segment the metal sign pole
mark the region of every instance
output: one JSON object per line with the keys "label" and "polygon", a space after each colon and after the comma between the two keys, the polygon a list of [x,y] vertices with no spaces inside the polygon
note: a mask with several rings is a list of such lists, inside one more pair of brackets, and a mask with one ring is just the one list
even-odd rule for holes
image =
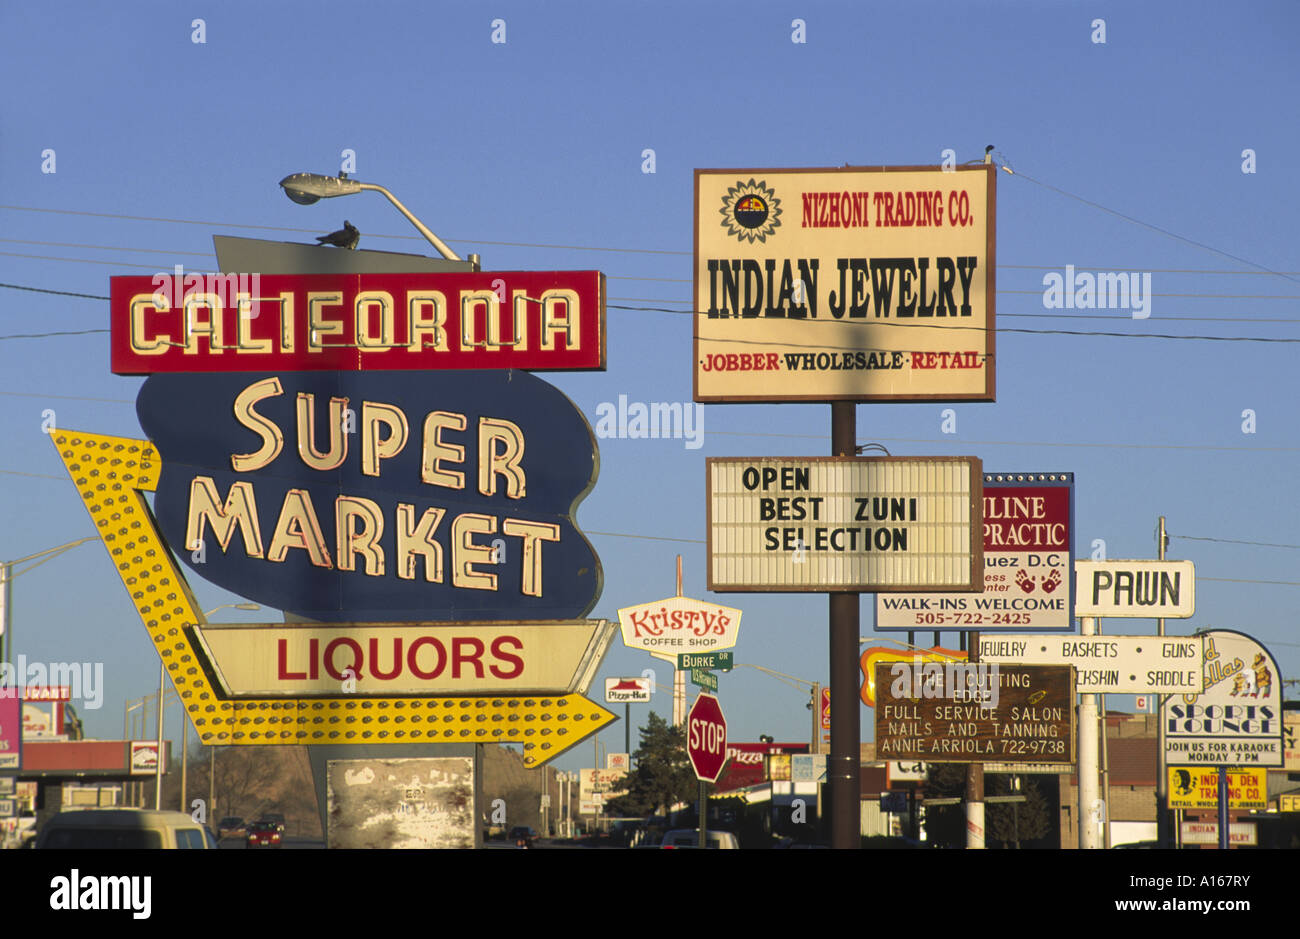
{"label": "metal sign pole", "polygon": [[[1098,847],[1099,837],[1098,824],[1100,813],[1106,809],[1099,796],[1098,779],[1098,727],[1097,696],[1093,694],[1081,694],[1078,707],[1078,804],[1079,848],[1084,849],[1094,849]],[[1081,636],[1093,636],[1096,631],[1096,620],[1092,617],[1081,617]]]}
{"label": "metal sign pole", "polygon": [[1227,767],[1221,764],[1217,767],[1218,777],[1218,807],[1219,849],[1226,851],[1229,847],[1229,800]]}
{"label": "metal sign pole", "polygon": [[[1156,695],[1157,754],[1156,801],[1157,823],[1157,842],[1160,849],[1170,847],[1170,833],[1167,785],[1167,769],[1165,749],[1165,730],[1163,722],[1163,708],[1167,695]],[[1158,558],[1164,561],[1166,547],[1168,539],[1165,530],[1165,517],[1160,515],[1157,536]],[[1165,636],[1165,619],[1160,617],[1157,621],[1159,637]]]}
{"label": "metal sign pole", "polygon": [[699,835],[698,846],[702,849],[707,848],[707,794],[706,790],[707,784],[704,780],[700,780],[698,789],[699,803]]}
{"label": "metal sign pole", "polygon": [[[985,833],[984,778],[984,767],[982,763],[967,763],[965,802],[966,820],[966,849],[982,849],[986,848]],[[968,653],[967,662],[974,663],[979,662],[979,651],[980,635],[978,631],[962,634]]]}
{"label": "metal sign pole", "polygon": [[[831,847],[841,849],[860,848],[860,733],[861,703],[858,699],[858,647],[860,604],[857,592],[829,592],[829,641],[831,712],[831,748],[827,766],[827,777],[830,788]],[[856,405],[852,402],[832,402],[832,456],[856,456]]]}

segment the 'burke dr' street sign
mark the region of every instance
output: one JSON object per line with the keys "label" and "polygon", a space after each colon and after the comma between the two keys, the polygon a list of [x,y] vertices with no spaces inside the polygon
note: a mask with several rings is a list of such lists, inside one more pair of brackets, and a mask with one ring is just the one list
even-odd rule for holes
{"label": "'burke dr' street sign", "polygon": [[702,653],[684,653],[677,656],[677,668],[682,670],[689,669],[699,669],[728,671],[732,670],[734,658],[732,652]]}

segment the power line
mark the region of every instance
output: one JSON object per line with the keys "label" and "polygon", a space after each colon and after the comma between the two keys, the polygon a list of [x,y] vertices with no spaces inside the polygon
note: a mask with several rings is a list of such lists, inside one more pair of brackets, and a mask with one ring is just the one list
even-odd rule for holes
{"label": "power line", "polygon": [[[300,233],[315,233],[318,229],[313,228],[287,227],[176,218],[139,216],[122,214],[11,205],[0,205],[0,209],[105,218],[246,229]],[[526,243],[466,238],[450,237],[446,240],[467,244],[621,253],[639,253],[660,255],[693,256],[691,251],[552,244],[546,243]],[[366,238],[382,238],[396,240],[425,241],[421,236],[376,234],[370,233]]]}
{"label": "power line", "polygon": [[1294,544],[1264,543],[1263,542],[1206,537],[1179,535],[1175,535],[1171,533],[1167,533],[1170,538],[1179,538],[1187,540],[1213,542],[1257,546],[1292,549],[1300,549],[1300,545]]}
{"label": "power line", "polygon": [[90,329],[86,330],[79,330],[57,331],[41,333],[0,335],[0,340],[48,338],[55,337],[78,335],[82,335],[111,332],[107,329]]}
{"label": "power line", "polygon": [[214,252],[197,252],[174,249],[152,249],[76,243],[70,243],[0,238],[0,243],[25,244],[30,245],[73,248],[139,253],[171,254],[204,257],[215,257]]}
{"label": "power line", "polygon": [[0,287],[39,293],[69,296],[83,298],[102,300],[108,300],[111,298],[107,296],[64,291],[13,284],[5,283],[0,283]]}
{"label": "power line", "polygon": [[1286,273],[1273,270],[1257,263],[1176,233],[1109,208],[1100,204],[1046,183],[1028,175],[1008,169],[1009,174],[1015,177],[1023,178],[1037,185],[1127,221],[1177,240],[1230,259],[1242,264],[1256,268],[1261,272],[1283,277],[1289,280],[1297,279]]}
{"label": "power line", "polygon": [[45,399],[90,401],[129,404],[135,405],[135,401],[128,399],[114,399],[108,398],[51,394],[28,392],[0,391],[0,395],[7,396],[18,396]]}
{"label": "power line", "polygon": [[1205,577],[1198,574],[1196,577],[1197,581],[1208,581],[1257,584],[1300,586],[1300,582],[1265,580],[1241,579],[1225,578]]}
{"label": "power line", "polygon": [[[1031,447],[1035,446],[1052,447],[1119,449],[1157,449],[1262,452],[1300,452],[1300,447],[1240,447],[1197,445],[1112,443],[1072,443],[1056,441],[1010,441],[970,440],[950,436],[939,438],[900,438],[878,437],[868,442],[880,442],[940,444],[959,446],[1014,446]],[[709,435],[772,437],[824,440],[831,439],[829,434],[823,435],[736,431],[708,430]]]}

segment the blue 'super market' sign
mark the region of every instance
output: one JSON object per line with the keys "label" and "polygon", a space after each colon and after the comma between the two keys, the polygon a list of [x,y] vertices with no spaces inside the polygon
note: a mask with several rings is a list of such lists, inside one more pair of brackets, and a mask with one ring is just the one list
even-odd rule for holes
{"label": "blue 'super market' sign", "polygon": [[164,462],[154,507],[160,528],[181,559],[206,579],[269,606],[325,622],[453,621],[582,618],[593,608],[603,583],[599,560],[571,517],[599,473],[595,442],[587,421],[562,392],[540,379],[520,371],[151,375],[138,395],[139,420]]}

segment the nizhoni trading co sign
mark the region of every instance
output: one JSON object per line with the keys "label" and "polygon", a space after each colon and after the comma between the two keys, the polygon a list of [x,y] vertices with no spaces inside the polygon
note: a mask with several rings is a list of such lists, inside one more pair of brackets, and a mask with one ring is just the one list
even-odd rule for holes
{"label": "nizhoni trading co sign", "polygon": [[697,169],[695,180],[695,401],[994,401],[995,165],[961,167],[849,167],[829,169]]}

